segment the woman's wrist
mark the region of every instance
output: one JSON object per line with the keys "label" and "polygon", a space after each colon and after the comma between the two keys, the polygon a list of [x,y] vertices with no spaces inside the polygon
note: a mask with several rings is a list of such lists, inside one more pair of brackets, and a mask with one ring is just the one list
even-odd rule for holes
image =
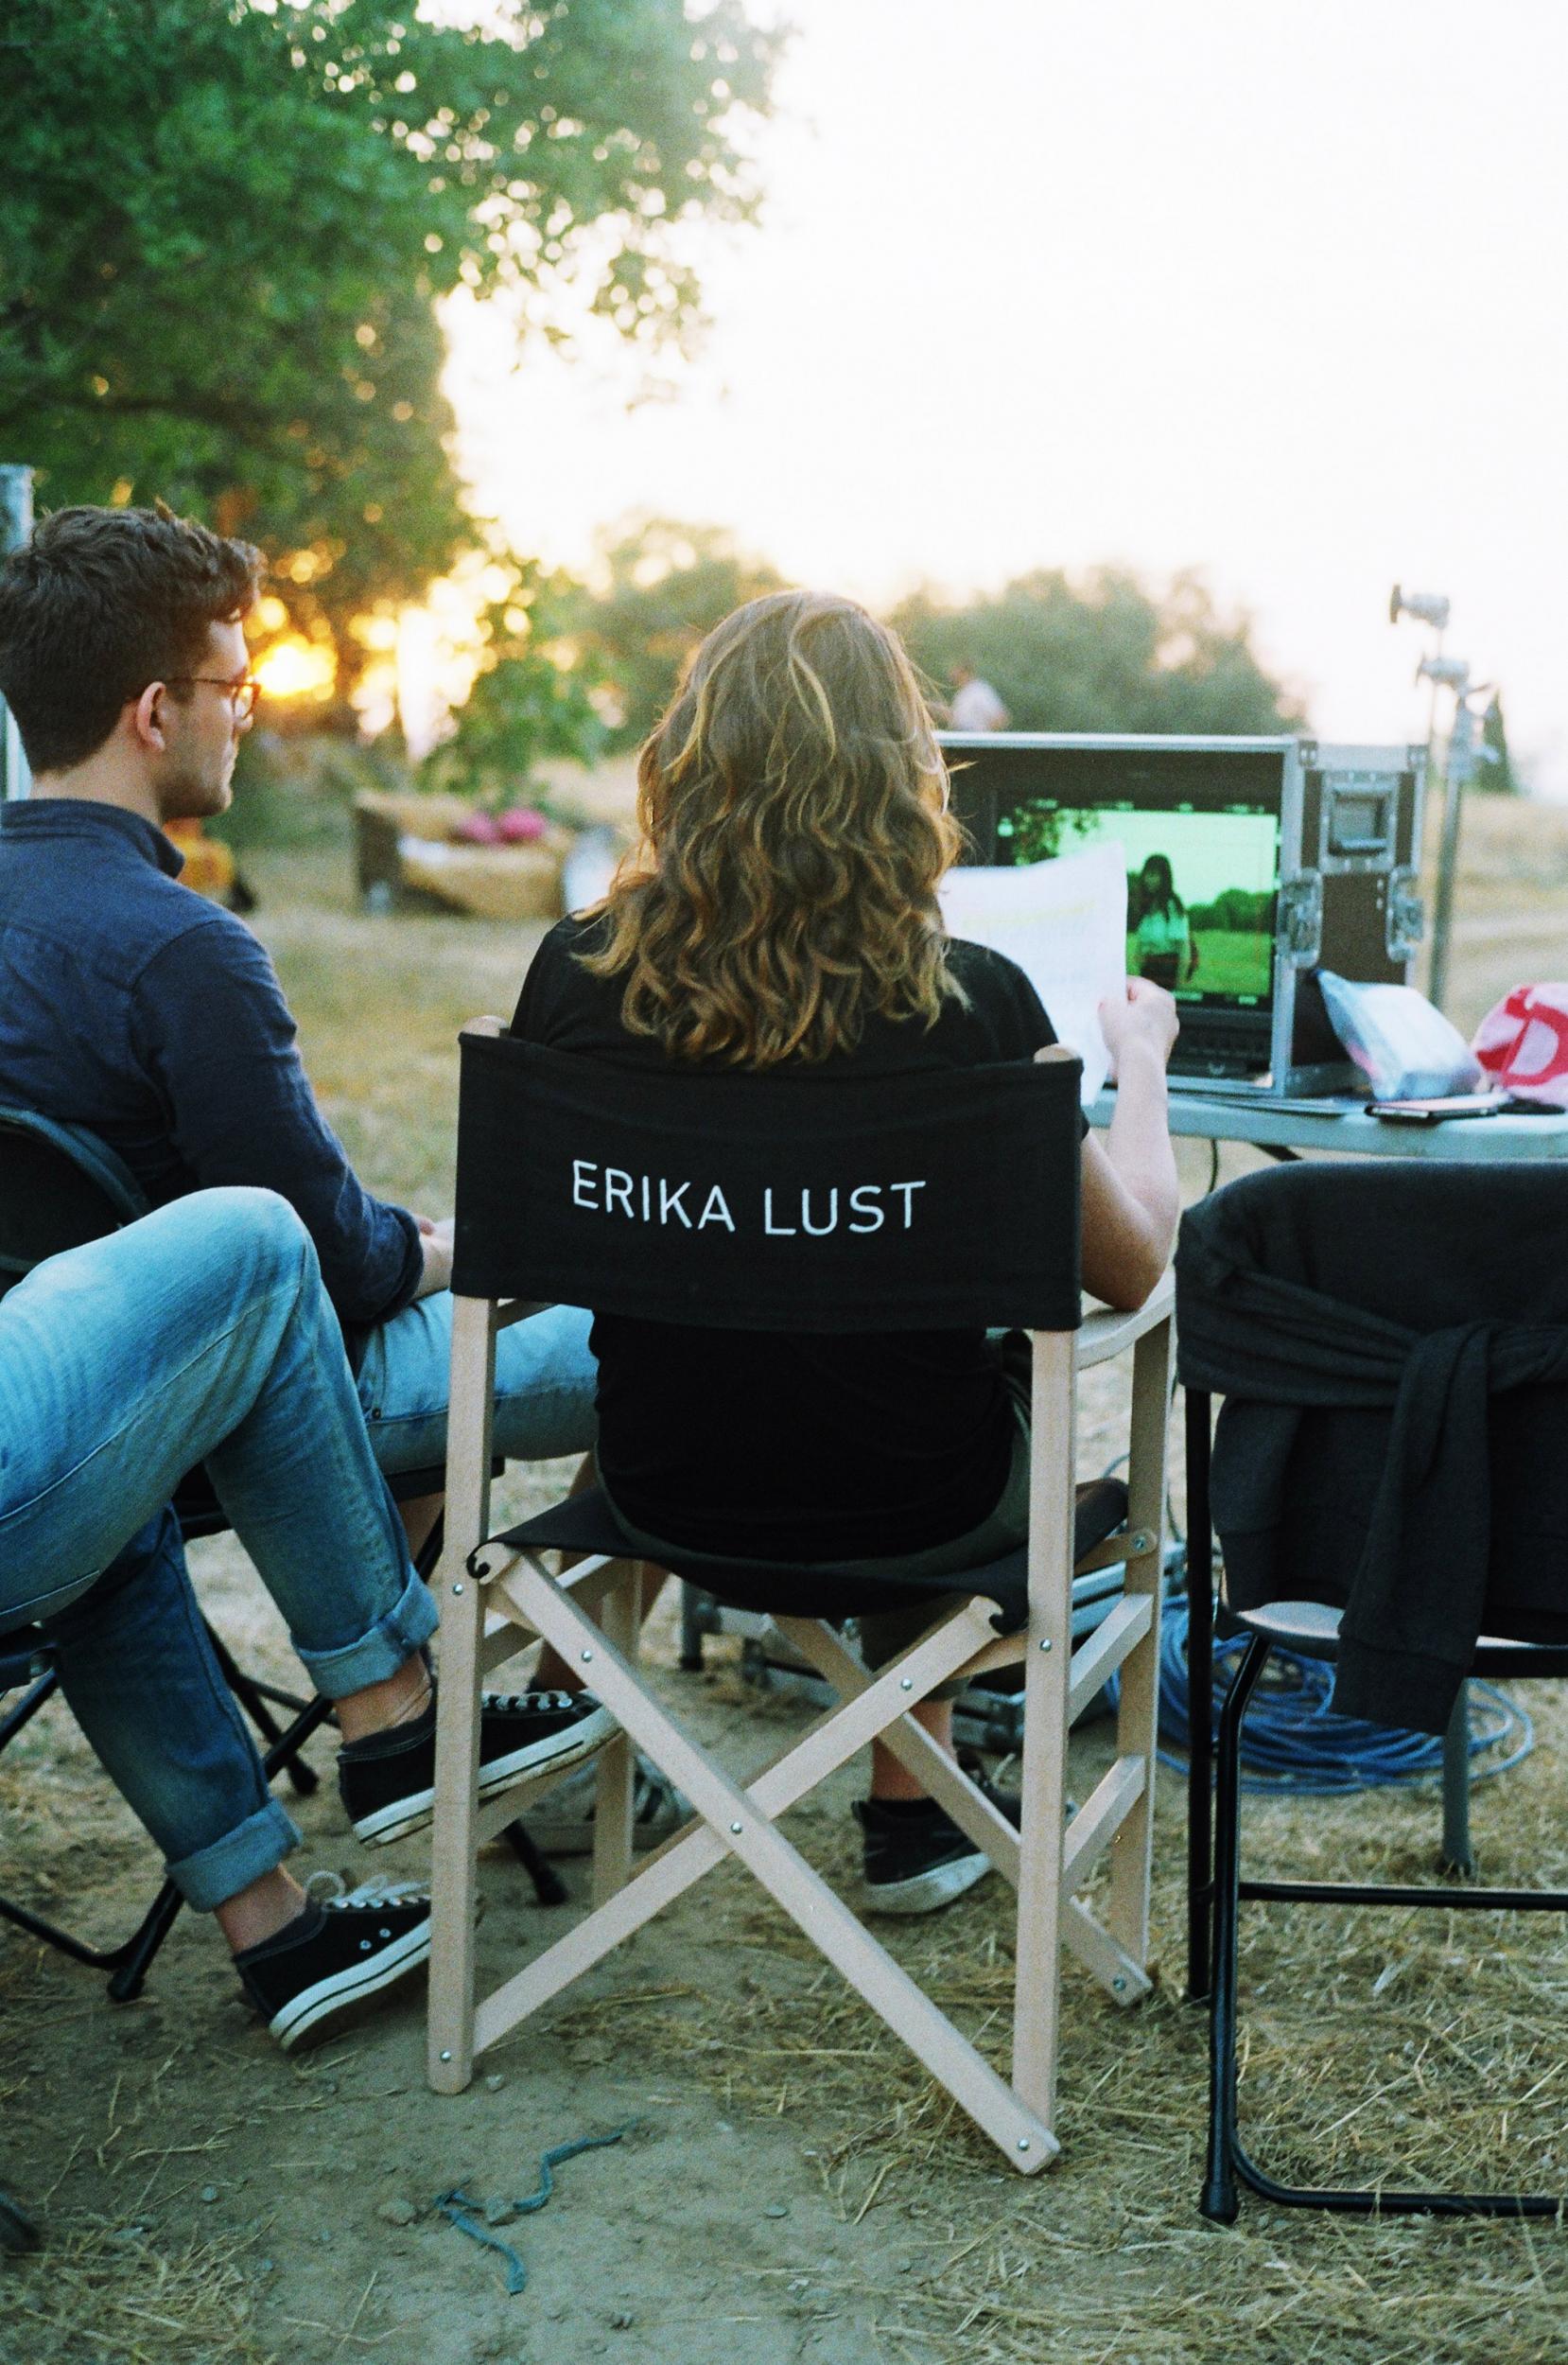
{"label": "woman's wrist", "polygon": [[1141,1094],[1156,1093],[1163,1097],[1166,1087],[1166,1056],[1153,1042],[1140,1039],[1128,1043],[1122,1048],[1117,1057],[1117,1082],[1120,1089],[1131,1086]]}

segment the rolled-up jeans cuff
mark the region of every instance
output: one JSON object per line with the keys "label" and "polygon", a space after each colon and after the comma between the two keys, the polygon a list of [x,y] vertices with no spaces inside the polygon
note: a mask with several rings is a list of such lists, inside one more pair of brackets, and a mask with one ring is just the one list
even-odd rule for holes
{"label": "rolled-up jeans cuff", "polygon": [[167,1864],[167,1872],[187,1903],[197,1911],[212,1911],[272,1870],[301,1843],[301,1833],[277,1799],[270,1798],[230,1833],[180,1862]]}
{"label": "rolled-up jeans cuff", "polygon": [[395,1604],[356,1641],[321,1651],[305,1650],[294,1636],[292,1645],[318,1691],[326,1698],[339,1700],[394,1674],[435,1632],[440,1619],[434,1599],[421,1578],[411,1576]]}

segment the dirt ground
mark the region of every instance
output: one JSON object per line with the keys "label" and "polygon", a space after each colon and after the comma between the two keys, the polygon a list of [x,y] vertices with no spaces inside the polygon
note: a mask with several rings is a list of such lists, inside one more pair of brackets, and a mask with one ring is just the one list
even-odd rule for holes
{"label": "dirt ground", "polygon": [[[1154,1996],[1127,2014],[1070,1969],[1065,2002],[1061,2162],[1038,2180],[1014,2178],[736,1871],[721,1870],[529,2028],[495,2048],[462,2098],[426,2091],[418,1990],[313,2054],[286,2059],[247,2015],[214,1931],[183,1916],[138,2004],[111,2006],[98,1977],[0,1931],[0,2178],[46,2222],[48,2249],[0,2269],[0,2356],[20,2365],[332,2365],[378,2355],[392,2365],[571,2365],[604,2355],[661,2365],[775,2365],[775,2360],[1058,2360],[1178,2365],[1243,2351],[1265,2363],[1557,2358],[1568,2339],[1568,2264],[1560,2226],[1357,2225],[1249,2206],[1229,2234],[1198,2220],[1205,2030],[1181,2001],[1180,1798],[1176,1777],[1160,1778]],[[1458,1915],[1344,1918],[1256,1936],[1247,2079],[1264,2141],[1287,2166],[1315,2144],[1348,2175],[1568,2182],[1561,2096],[1568,1955],[1553,1923]],[[356,913],[343,847],[325,826],[317,844],[256,860],[259,931],[278,961],[322,1094],[367,1181],[433,1212],[449,1204],[454,1031],[472,1010],[509,1007],[533,937],[494,925]],[[155,1886],[157,1866],[61,1709],[50,1709],[0,1764],[6,1887],[97,1936],[124,1930]],[[1462,1025],[1515,981],[1564,972],[1568,815],[1479,806],[1470,818],[1456,953]],[[1424,1875],[1436,1830],[1432,1795],[1368,1794],[1344,1805],[1264,1801],[1248,1814],[1260,1854]],[[1476,1833],[1490,1876],[1568,1883],[1561,1782],[1568,1719],[1540,1686],[1535,1753],[1476,1796]],[[999,2056],[1004,2043],[1009,1945],[995,1880],[929,1924],[893,1928],[894,1947]],[[809,1711],[741,1683],[734,1642],[714,1644],[703,1677],[678,1673],[669,1601],[650,1637],[669,1699],[745,1768]],[[218,1538],[191,1554],[203,1602],[240,1656],[287,1679],[291,1664],[276,1620],[237,1546]],[[462,2237],[433,2204],[456,2185],[482,2208],[531,2193],[546,2147],[625,2128],[620,2142],[564,2163],[549,2207],[497,2226],[528,2267],[527,2290],[508,2296],[502,2257]],[[325,1735],[312,1748],[322,1788],[294,1805],[305,1866],[417,1874],[422,1846],[366,1855],[344,1832]],[[553,1936],[570,1909],[540,1910],[508,1852],[487,1858],[480,1962],[495,1968]],[[812,1859],[836,1882],[854,1869],[851,1767],[793,1819]],[[1080,1461],[1089,1475],[1116,1452],[1114,1382],[1087,1403]],[[1074,1740],[1079,1796],[1107,1747],[1103,1726]],[[546,1499],[561,1465],[509,1480],[508,1503]],[[1208,1152],[1192,1153],[1188,1187],[1208,1183]]]}

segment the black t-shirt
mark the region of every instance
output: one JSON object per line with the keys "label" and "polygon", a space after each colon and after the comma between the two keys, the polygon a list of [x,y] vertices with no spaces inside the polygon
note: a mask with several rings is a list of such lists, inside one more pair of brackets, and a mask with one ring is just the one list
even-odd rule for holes
{"label": "black t-shirt", "polygon": [[[591,1340],[599,1364],[599,1464],[617,1508],[636,1529],[697,1550],[807,1562],[880,1557],[944,1543],[981,1524],[999,1501],[1009,1469],[1014,1422],[997,1358],[981,1332],[910,1332],[857,1336],[762,1335],[597,1315]],[[1017,966],[991,950],[959,939],[950,946],[950,966],[967,1001],[947,1000],[934,1025],[872,1017],[856,1050],[815,1063],[789,1062],[767,1073],[838,1089],[861,1077],[1026,1060],[1056,1039],[1034,988]],[[529,971],[513,1022],[514,1035],[561,1051],[643,1070],[677,1065],[654,1040],[627,1032],[619,1017],[625,979],[592,976],[573,955],[598,941],[596,922],[566,919],[547,936]]]}

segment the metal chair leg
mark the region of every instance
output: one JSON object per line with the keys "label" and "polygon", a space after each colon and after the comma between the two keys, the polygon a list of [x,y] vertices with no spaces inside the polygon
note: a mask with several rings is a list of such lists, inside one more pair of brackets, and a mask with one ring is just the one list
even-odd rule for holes
{"label": "metal chair leg", "polygon": [[[285,1731],[271,1712],[270,1702],[298,1711],[307,1705],[305,1700],[258,1682],[238,1666],[222,1638],[208,1622],[206,1633],[225,1680],[265,1742],[275,1746]],[[282,1764],[292,1789],[299,1796],[311,1796],[319,1786],[319,1775],[306,1763],[292,1755]]]}
{"label": "metal chair leg", "polygon": [[1261,1636],[1251,1642],[1228,1694],[1220,1721],[1214,1819],[1212,1990],[1211,1998],[1211,2063],[1208,2154],[1200,2211],[1209,2219],[1228,2225],[1236,2219],[1239,2202],[1234,2163],[1236,2137],[1236,2031],[1240,1780],[1240,1736],[1245,1711],[1268,1657],[1271,1644]]}
{"label": "metal chair leg", "polygon": [[1212,1779],[1212,1532],[1210,1498],[1211,1399],[1207,1393],[1189,1390],[1184,1397],[1188,1514],[1187,1567],[1189,1772],[1188,1777],[1188,1997],[1201,2002],[1210,1992],[1210,1940],[1214,1894]]}
{"label": "metal chair leg", "polygon": [[504,1835],[515,1855],[528,1873],[533,1888],[536,1901],[541,1907],[555,1907],[567,1901],[568,1892],[560,1876],[541,1852],[522,1820],[518,1819],[506,1826]]}
{"label": "metal chair leg", "polygon": [[683,1672],[702,1672],[705,1662],[704,1650],[705,1631],[701,1614],[699,1589],[687,1580],[681,1582],[681,1647],[678,1664]]}
{"label": "metal chair leg", "polygon": [[117,2004],[133,2001],[141,1993],[148,1971],[179,1915],[184,1900],[171,1880],[166,1880],[138,1930],[117,1953],[118,1962],[107,1985],[110,2000]]}
{"label": "metal chair leg", "polygon": [[1443,1741],[1442,1778],[1442,1836],[1440,1868],[1446,1873],[1462,1878],[1472,1878],[1476,1868],[1470,1829],[1470,1752],[1469,1683],[1462,1681]]}

